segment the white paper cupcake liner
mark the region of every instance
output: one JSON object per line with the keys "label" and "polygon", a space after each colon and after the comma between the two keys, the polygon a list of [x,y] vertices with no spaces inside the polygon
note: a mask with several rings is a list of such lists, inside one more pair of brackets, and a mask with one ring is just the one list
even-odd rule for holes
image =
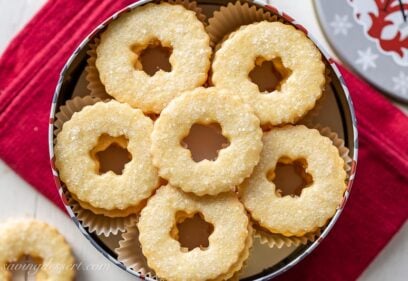
{"label": "white paper cupcake liner", "polygon": [[339,154],[344,161],[344,170],[346,171],[347,175],[347,179],[349,178],[351,169],[352,159],[350,156],[350,151],[345,145],[345,144],[344,140],[339,137],[337,133],[332,131],[329,127],[320,125],[321,124],[317,124],[313,126],[315,129],[319,130],[320,134],[324,136],[329,138],[332,141],[333,145],[337,147],[339,151]]}
{"label": "white paper cupcake liner", "polygon": [[128,226],[135,224],[137,222],[138,216],[136,215],[132,215],[127,217],[115,218],[108,217],[103,215],[99,215],[95,214],[89,210],[82,208],[78,202],[74,200],[68,191],[64,192],[70,207],[71,207],[77,218],[82,224],[83,226],[87,228],[90,233],[94,233],[98,235],[103,235],[107,237],[111,235],[116,235],[120,232],[124,232]]}
{"label": "white paper cupcake liner", "polygon": [[[54,132],[54,136],[57,136],[58,134],[62,129],[63,125],[66,121],[70,120],[73,114],[82,110],[82,108],[88,105],[92,105],[100,101],[101,101],[101,99],[89,96],[84,96],[86,97],[76,97],[72,99],[66,101],[64,105],[61,106],[55,116],[54,126],[55,126]],[[56,138],[55,137],[54,140],[54,144],[56,140]]]}
{"label": "white paper cupcake liner", "polygon": [[260,244],[265,244],[271,248],[278,248],[296,246],[305,245],[310,242],[313,242],[320,235],[321,231],[320,228],[318,231],[311,233],[307,233],[306,235],[299,237],[294,236],[290,237],[285,236],[280,234],[274,234],[267,231],[263,229],[254,227],[254,237],[260,240]]}
{"label": "white paper cupcake liner", "polygon": [[88,82],[87,88],[90,92],[90,96],[102,99],[114,99],[106,92],[105,88],[100,79],[99,72],[96,66],[96,48],[100,41],[100,38],[95,38],[94,41],[89,44],[89,50],[86,52],[89,57],[87,61],[87,65],[85,69],[86,73],[86,79]]}
{"label": "white paper cupcake liner", "polygon": [[219,43],[227,36],[231,33],[235,31],[241,26],[265,20],[270,21],[276,21],[280,20],[277,16],[267,11],[252,4],[246,2],[242,3],[238,1],[234,3],[230,3],[229,2],[227,6],[223,6],[218,10],[214,12],[212,17],[208,19],[208,25],[206,29],[210,37],[212,46],[214,47]]}
{"label": "white paper cupcake liner", "polygon": [[122,234],[122,240],[119,241],[119,247],[115,251],[118,256],[118,260],[124,264],[128,268],[130,268],[144,276],[147,276],[159,280],[154,271],[148,266],[147,261],[143,254],[139,240],[139,232],[135,222]]}

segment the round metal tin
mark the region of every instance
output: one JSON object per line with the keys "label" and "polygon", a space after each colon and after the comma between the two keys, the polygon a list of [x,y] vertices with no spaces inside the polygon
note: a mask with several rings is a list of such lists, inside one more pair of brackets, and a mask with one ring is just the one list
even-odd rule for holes
{"label": "round metal tin", "polygon": [[[298,247],[290,254],[282,260],[270,267],[243,279],[244,280],[269,280],[288,270],[312,252],[328,234],[338,219],[349,196],[350,190],[354,180],[358,149],[358,142],[356,122],[353,106],[347,87],[340,73],[331,57],[325,52],[311,34],[299,23],[287,14],[264,2],[256,0],[252,3],[283,17],[289,22],[306,33],[310,39],[312,39],[320,49],[331,71],[332,81],[330,87],[334,95],[334,102],[338,108],[339,119],[341,124],[337,124],[339,128],[338,133],[343,136],[345,142],[345,146],[350,149],[350,156],[353,160],[347,188],[343,201],[338,208],[334,216],[315,241]],[[91,233],[80,223],[69,205],[65,196],[63,186],[59,179],[58,172],[54,164],[54,120],[57,109],[64,104],[67,99],[70,99],[77,83],[86,64],[88,45],[89,42],[106,27],[109,23],[120,15],[151,1],[149,0],[144,0],[134,3],[116,13],[105,21],[87,36],[77,48],[68,60],[62,70],[60,76],[55,92],[52,103],[49,122],[49,152],[53,176],[61,197],[68,213],[77,227],[95,248],[114,264],[133,275],[144,280],[156,280],[126,267],[124,264],[117,260],[115,253],[107,247],[99,237]],[[226,0],[220,1],[214,0],[198,0],[199,5],[224,5],[232,1]]]}

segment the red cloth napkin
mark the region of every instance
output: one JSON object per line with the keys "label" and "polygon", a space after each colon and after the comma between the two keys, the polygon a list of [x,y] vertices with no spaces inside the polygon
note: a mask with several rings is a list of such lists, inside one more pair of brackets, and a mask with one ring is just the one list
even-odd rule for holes
{"label": "red cloth napkin", "polygon": [[[360,152],[356,179],[348,202],[341,217],[330,234],[312,254],[289,271],[280,276],[278,280],[355,280],[398,230],[408,217],[408,119],[394,106],[364,82],[346,70],[341,68],[352,95],[359,124]],[[56,204],[62,206],[51,175],[48,152],[48,122],[51,100],[60,71],[69,56],[84,37],[106,17],[134,1],[102,0],[69,0],[63,1],[51,0],[45,6],[20,33],[12,42],[0,60],[0,157],[24,179]]]}

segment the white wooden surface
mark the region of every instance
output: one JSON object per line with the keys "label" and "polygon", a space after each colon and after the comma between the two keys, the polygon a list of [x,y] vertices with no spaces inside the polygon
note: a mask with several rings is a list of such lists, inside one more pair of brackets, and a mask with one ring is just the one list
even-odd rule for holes
{"label": "white wooden surface", "polygon": [[[70,219],[51,203],[22,180],[8,167],[0,159],[0,220],[16,217],[32,217],[41,219],[55,225],[65,236],[73,248],[77,260],[85,265],[103,265],[101,270],[80,270],[77,280],[81,281],[102,280],[135,280],[131,276],[117,268],[96,251],[74,226]],[[361,281],[365,280],[380,281],[384,280],[397,281],[408,281],[408,225],[407,223],[369,267],[360,278]],[[46,1],[42,0],[0,0],[0,54],[11,39]],[[312,4],[312,0],[274,0],[273,3],[300,21],[332,52],[319,27]],[[407,113],[407,106],[403,110]]]}

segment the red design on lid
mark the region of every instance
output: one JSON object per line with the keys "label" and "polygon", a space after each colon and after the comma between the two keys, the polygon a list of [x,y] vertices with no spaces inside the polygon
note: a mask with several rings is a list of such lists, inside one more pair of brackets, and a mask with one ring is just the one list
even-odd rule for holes
{"label": "red design on lid", "polygon": [[377,47],[384,52],[390,55],[394,58],[395,62],[401,65],[408,65],[408,33],[405,27],[408,26],[408,3],[406,3],[402,0],[376,0],[372,1],[360,0],[356,0],[348,3],[353,7],[356,22],[364,26],[364,32],[367,37],[377,42]]}
{"label": "red design on lid", "polygon": [[[402,12],[400,5],[393,5],[394,2],[398,2],[397,0],[393,1],[394,0],[387,1],[384,3],[380,0],[375,0],[378,10],[378,14],[374,14],[373,12],[370,12],[369,15],[372,20],[372,24],[368,31],[368,34],[373,37],[379,39],[380,44],[382,48],[386,51],[396,52],[400,57],[403,57],[403,48],[408,48],[408,37],[402,38],[401,30],[395,34],[393,38],[387,39],[382,38],[383,29],[394,23],[386,17],[390,15],[395,12]],[[408,4],[402,4],[402,9],[408,12]]]}

